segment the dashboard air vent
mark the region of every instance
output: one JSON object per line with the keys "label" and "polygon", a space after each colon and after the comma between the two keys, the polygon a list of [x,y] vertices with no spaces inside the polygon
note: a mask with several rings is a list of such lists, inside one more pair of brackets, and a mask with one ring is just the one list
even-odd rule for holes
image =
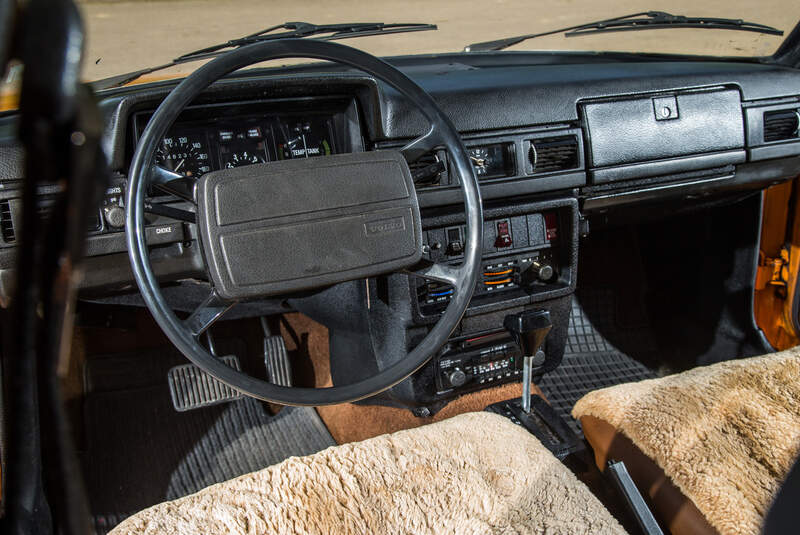
{"label": "dashboard air vent", "polygon": [[529,158],[534,174],[553,172],[571,169],[578,167],[579,163],[579,157],[578,152],[579,148],[577,138],[571,135],[562,136],[543,138],[539,138],[531,140],[531,146],[529,152]]}
{"label": "dashboard air vent", "polygon": [[793,139],[798,137],[798,127],[800,127],[800,115],[797,110],[792,109],[788,110],[782,110],[765,112],[763,117],[764,131],[764,142],[770,142]]}
{"label": "dashboard air vent", "polygon": [[11,208],[10,204],[8,200],[2,200],[0,203],[0,230],[3,240],[7,243],[12,243],[16,241],[16,238],[14,224],[12,217]]}
{"label": "dashboard air vent", "polygon": [[435,153],[428,153],[409,165],[412,177],[416,185],[417,189],[435,186],[442,185],[447,181],[442,179],[445,177],[446,166],[445,161],[445,153],[442,151]]}

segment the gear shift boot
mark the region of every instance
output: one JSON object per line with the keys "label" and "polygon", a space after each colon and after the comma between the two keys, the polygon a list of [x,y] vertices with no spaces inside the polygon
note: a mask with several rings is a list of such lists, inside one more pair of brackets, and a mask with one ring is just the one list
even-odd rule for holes
{"label": "gear shift boot", "polygon": [[497,413],[508,418],[514,423],[523,427],[536,437],[558,458],[562,460],[570,454],[582,450],[582,444],[579,438],[558,413],[541,397],[534,394],[531,398],[531,410],[525,412],[521,405],[521,399],[514,399],[493,404],[486,408],[486,411]]}

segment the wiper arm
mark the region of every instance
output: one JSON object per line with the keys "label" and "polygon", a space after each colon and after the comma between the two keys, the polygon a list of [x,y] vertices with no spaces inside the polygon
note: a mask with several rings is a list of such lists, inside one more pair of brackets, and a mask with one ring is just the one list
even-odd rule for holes
{"label": "wiper arm", "polygon": [[437,25],[418,23],[347,23],[318,25],[305,22],[286,22],[246,36],[184,54],[167,63],[99,80],[91,83],[94,91],[124,85],[144,75],[184,63],[212,58],[232,49],[259,42],[293,38],[311,38],[328,41],[377,35],[436,30]]}
{"label": "wiper arm", "polygon": [[[397,23],[393,24],[379,23],[347,23],[318,25],[305,22],[286,22],[240,38],[185,54],[175,59],[176,62],[192,61],[212,57],[227,49],[236,48],[257,42],[293,38],[304,38],[322,35],[316,39],[328,41],[367,36],[433,30],[437,29],[437,25],[416,23]],[[273,33],[282,29],[287,31]]]}
{"label": "wiper arm", "polygon": [[761,24],[734,19],[707,17],[690,17],[658,11],[647,11],[578,25],[536,34],[529,34],[497,40],[470,44],[464,48],[464,52],[493,51],[501,50],[527,40],[563,32],[566,38],[599,33],[674,28],[688,28],[719,29],[745,31],[782,36],[784,32],[776,28]]}

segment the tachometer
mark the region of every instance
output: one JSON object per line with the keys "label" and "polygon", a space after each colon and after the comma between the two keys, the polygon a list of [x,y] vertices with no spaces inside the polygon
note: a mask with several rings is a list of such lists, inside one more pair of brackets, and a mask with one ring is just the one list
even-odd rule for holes
{"label": "tachometer", "polygon": [[269,158],[265,141],[261,127],[254,125],[243,126],[237,124],[235,129],[223,129],[218,131],[219,147],[219,158],[222,166],[228,169],[266,162]]}
{"label": "tachometer", "polygon": [[228,159],[225,164],[225,168],[234,168],[253,164],[264,163],[266,160],[262,149],[254,151],[245,149],[243,150],[233,152],[228,155]]}
{"label": "tachometer", "polygon": [[163,139],[156,155],[156,163],[169,170],[183,175],[187,177],[196,178],[211,170],[208,152],[205,145],[205,135],[192,136],[185,135],[183,136],[170,136]]}

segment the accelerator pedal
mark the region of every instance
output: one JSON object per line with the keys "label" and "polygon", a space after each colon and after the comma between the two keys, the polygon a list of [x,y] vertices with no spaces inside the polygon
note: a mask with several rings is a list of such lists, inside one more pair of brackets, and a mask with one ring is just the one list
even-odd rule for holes
{"label": "accelerator pedal", "polygon": [[[234,389],[214,378],[192,363],[172,367],[168,372],[168,381],[172,402],[176,411],[181,412],[215,405],[240,399],[244,396]],[[242,370],[238,358],[234,355],[218,357],[225,364],[237,370]]]}
{"label": "accelerator pedal", "polygon": [[272,384],[289,387],[292,387],[292,374],[291,365],[283,336],[264,336],[264,360],[269,380]]}

